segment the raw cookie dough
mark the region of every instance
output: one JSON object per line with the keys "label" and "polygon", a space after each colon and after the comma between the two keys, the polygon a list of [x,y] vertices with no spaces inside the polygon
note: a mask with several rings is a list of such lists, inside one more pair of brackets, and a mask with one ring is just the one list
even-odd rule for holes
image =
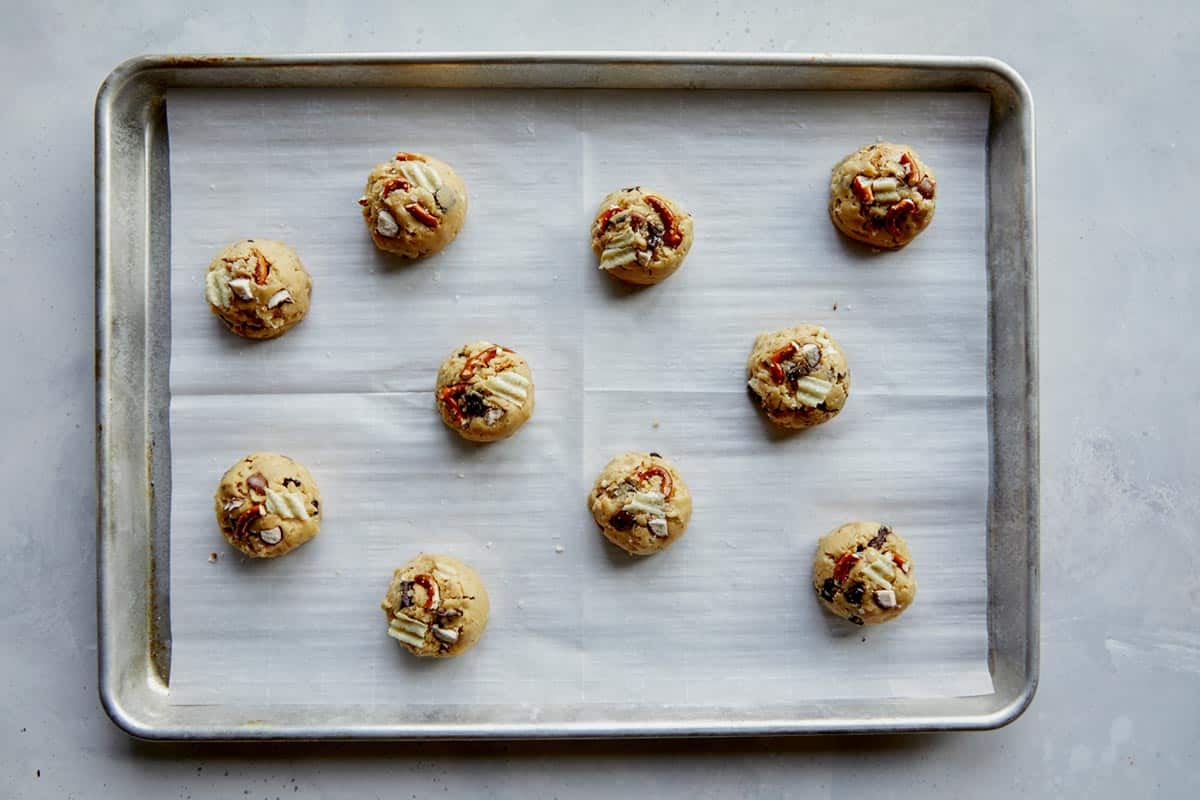
{"label": "raw cookie dough", "polygon": [[477,573],[465,564],[449,556],[422,553],[396,571],[381,606],[388,620],[388,635],[400,642],[410,652],[419,656],[450,657],[458,656],[472,647],[483,634],[489,616],[489,597]]}
{"label": "raw cookie dough", "polygon": [[437,158],[425,154],[400,152],[390,161],[379,164],[370,172],[363,195],[358,202],[362,208],[362,214],[373,241],[379,249],[407,258],[415,259],[438,252],[456,237],[463,225],[467,211],[467,195],[465,185],[451,167]]}
{"label": "raw cookie dough", "polygon": [[833,168],[830,189],[829,214],[835,226],[847,236],[878,248],[897,249],[906,245],[929,225],[935,210],[936,181],[932,172],[907,145],[884,142],[867,146],[846,157]]}
{"label": "raw cookie dough", "polygon": [[683,262],[693,242],[693,218],[667,197],[640,186],[635,186],[612,192],[603,201],[592,227],[591,247],[600,259],[600,269],[627,282],[643,285],[658,283],[673,273]]}
{"label": "raw cookie dough", "polygon": [[235,334],[252,339],[267,339],[279,336],[298,323],[309,310],[312,284],[311,277],[292,248],[282,242],[259,239],[248,239],[233,243],[221,251],[208,266],[205,281],[205,296],[212,310]]}
{"label": "raw cookie dough", "polygon": [[486,341],[475,341],[467,344],[450,356],[439,368],[435,393],[438,409],[445,424],[469,441],[490,442],[509,437],[529,419],[534,409],[534,387],[528,363],[513,351]]}
{"label": "raw cookie dough", "polygon": [[320,494],[314,479],[305,467],[287,456],[274,453],[260,452],[246,456],[230,467],[221,480],[214,498],[215,511],[221,531],[230,544],[248,556],[259,558],[273,558],[284,554],[308,541],[318,533],[321,519]]}
{"label": "raw cookie dough", "polygon": [[692,500],[688,488],[674,466],[657,453],[630,452],[613,458],[600,473],[588,497],[588,506],[603,534],[609,541],[633,555],[649,555],[664,549],[684,534],[692,512]]}
{"label": "raw cookie dough", "polygon": [[850,385],[848,364],[842,349],[825,328],[816,325],[802,324],[794,327],[757,336],[747,363],[748,388],[758,397],[767,416],[778,425],[790,428],[808,428],[825,422],[839,414],[847,399]]}
{"label": "raw cookie dough", "polygon": [[831,612],[856,624],[877,624],[896,618],[913,602],[917,587],[912,575],[911,556],[906,542],[888,526],[873,522],[852,522],[841,526],[820,539],[813,565],[813,586],[819,600]]}

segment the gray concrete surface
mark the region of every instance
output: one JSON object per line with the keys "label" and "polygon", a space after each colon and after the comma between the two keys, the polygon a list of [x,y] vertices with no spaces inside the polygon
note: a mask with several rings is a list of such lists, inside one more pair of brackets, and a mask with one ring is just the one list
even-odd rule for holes
{"label": "gray concrete surface", "polygon": [[[1200,340],[1194,325],[1200,288],[1194,193],[1200,170],[1191,149],[1200,120],[1200,12],[1193,3],[1063,2],[930,3],[863,0],[853,4],[559,2],[303,4],[240,1],[217,4],[6,2],[0,15],[0,176],[0,293],[7,301],[0,352],[3,520],[0,553],[0,795],[15,797],[668,797],[886,797],[899,790],[918,797],[1181,797],[1200,781],[1200,559],[1197,555],[1200,473]],[[99,82],[118,61],[139,53],[451,50],[455,49],[633,49],[885,52],[992,55],[1014,64],[1032,86],[1038,114],[1041,298],[1043,521],[1042,684],[1031,710],[1007,729],[985,734],[719,742],[481,745],[148,745],[132,741],[110,724],[99,705],[95,687],[92,284],[92,104]]]}

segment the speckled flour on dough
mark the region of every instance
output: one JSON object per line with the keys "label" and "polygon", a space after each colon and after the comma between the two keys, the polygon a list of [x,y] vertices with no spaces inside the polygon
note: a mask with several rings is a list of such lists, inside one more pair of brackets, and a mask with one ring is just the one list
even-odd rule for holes
{"label": "speckled flour on dough", "polygon": [[245,239],[226,246],[208,265],[205,277],[205,297],[213,313],[233,332],[246,338],[267,339],[282,335],[303,319],[309,308],[312,286],[311,277],[292,248],[281,242],[263,239]]}
{"label": "speckled flour on dough", "polygon": [[381,606],[388,621],[387,633],[411,653],[418,656],[451,657],[461,655],[476,644],[486,627],[490,610],[489,597],[479,576],[471,567],[450,556],[422,553],[394,572],[393,578]]}
{"label": "speckled flour on dough", "polygon": [[812,579],[813,588],[821,604],[833,613],[856,624],[873,625],[891,620],[903,613],[913,602],[917,587],[912,571],[912,559],[906,541],[889,526],[874,522],[852,522],[841,526],[820,539],[814,559]]}
{"label": "speckled flour on dough", "polygon": [[214,497],[214,507],[219,527],[229,544],[253,558],[273,558],[286,554],[318,534],[322,518],[321,499],[316,482],[305,467],[287,456],[274,453],[260,452],[248,455],[229,468],[222,478]]}
{"label": "speckled flour on dough", "polygon": [[438,371],[434,400],[445,425],[467,440],[482,442],[492,442],[511,436],[531,417],[535,404],[534,384],[528,363],[513,350],[487,341],[475,341],[465,345],[447,358]]}
{"label": "speckled flour on dough", "polygon": [[839,162],[831,172],[829,214],[834,225],[847,236],[878,248],[898,249],[908,244],[930,224],[935,210],[936,181],[932,172],[907,145],[884,142],[864,147]]}
{"label": "speckled flour on dough", "polygon": [[807,428],[826,422],[841,412],[847,400],[850,386],[850,372],[844,352],[826,329],[817,325],[803,324],[794,327],[756,336],[746,367],[748,387],[772,422],[787,428]]}
{"label": "speckled flour on dough", "polygon": [[681,266],[691,247],[693,239],[693,219],[671,199],[646,187],[634,186],[612,192],[603,199],[592,226],[591,246],[598,258],[600,269],[626,282],[643,285],[655,284],[667,278]]}
{"label": "speckled flour on dough", "polygon": [[368,176],[363,196],[358,200],[364,221],[375,245],[386,252],[413,259],[433,254],[444,248],[457,236],[465,221],[468,204],[465,184],[448,164],[432,156],[419,153],[399,152],[392,160],[376,165]]}
{"label": "speckled flour on dough", "polygon": [[692,499],[686,484],[673,464],[657,453],[629,452],[612,459],[599,474],[588,496],[588,506],[603,535],[611,542],[632,555],[648,555],[665,549],[683,535],[692,515]]}

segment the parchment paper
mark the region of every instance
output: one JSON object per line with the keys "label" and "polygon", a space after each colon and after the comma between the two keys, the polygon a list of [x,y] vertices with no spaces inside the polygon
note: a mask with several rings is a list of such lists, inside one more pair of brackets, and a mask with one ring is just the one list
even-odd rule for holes
{"label": "parchment paper", "polygon": [[[987,497],[985,203],[986,98],[982,95],[539,91],[190,91],[168,95],[172,204],[171,320],[171,701],[182,705],[250,702],[393,706],[482,702],[528,706],[606,702],[771,707],[801,699],[954,696],[991,692],[986,660],[985,510]],[[877,254],[839,238],[825,215],[829,168],[846,153],[879,137],[911,143],[938,174],[939,204],[931,229],[901,253]],[[433,152],[455,166],[469,187],[471,210],[459,239],[437,257],[409,265],[375,251],[355,204],[369,168],[399,149]],[[286,453],[309,465],[323,492],[321,535],[284,559],[253,563],[223,544],[213,516],[212,495],[222,471],[242,455],[260,449]],[[387,637],[379,604],[394,568],[421,550],[454,554],[478,568],[492,595],[491,624],[477,649],[454,661],[418,662]],[[743,364],[756,333],[803,321],[826,325],[846,348],[854,378],[849,403],[838,419],[808,433],[780,436],[759,414],[744,387]],[[918,600],[900,620],[877,629],[855,627],[826,615],[811,595],[810,564],[818,535],[854,518],[891,522],[912,544]],[[222,329],[203,301],[203,269],[219,248],[240,237],[279,238],[295,246],[315,279],[308,319],[278,341],[246,343]],[[695,512],[687,535],[663,554],[632,560],[603,542],[585,506],[585,491],[608,458],[627,449],[657,450],[675,461],[695,495]],[[435,370],[453,349],[477,337],[505,343],[529,359],[536,383],[537,411],[515,438],[491,446],[468,445],[442,426],[432,401]],[[657,288],[625,290],[598,271],[588,245],[589,223],[606,191],[637,182],[675,197],[695,217],[696,241],[683,269]]]}

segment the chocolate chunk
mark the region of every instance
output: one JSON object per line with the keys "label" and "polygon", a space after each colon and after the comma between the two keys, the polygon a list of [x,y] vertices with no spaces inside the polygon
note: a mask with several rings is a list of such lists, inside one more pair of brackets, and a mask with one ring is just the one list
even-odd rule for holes
{"label": "chocolate chunk", "polygon": [[813,371],[813,367],[808,364],[806,360],[796,363],[790,363],[785,372],[785,376],[788,381],[795,382],[808,375]]}
{"label": "chocolate chunk", "polygon": [[891,532],[888,526],[885,525],[880,527],[878,531],[872,539],[867,544],[867,546],[877,549],[882,549],[884,543]]}
{"label": "chocolate chunk", "polygon": [[282,484],[286,489],[289,485],[293,485],[297,488],[301,488],[302,485],[300,481],[294,478],[290,477],[285,477],[282,482]]}
{"label": "chocolate chunk", "polygon": [[838,589],[836,582],[831,578],[826,578],[820,590],[821,597],[830,602],[832,602],[836,596]]}
{"label": "chocolate chunk", "polygon": [[260,473],[256,473],[249,476],[246,480],[247,486],[253,491],[259,493],[264,493],[268,483],[266,478]]}
{"label": "chocolate chunk", "polygon": [[665,231],[662,227],[654,223],[649,223],[646,236],[648,247],[652,250],[656,249],[662,242]]}
{"label": "chocolate chunk", "polygon": [[475,392],[468,392],[464,397],[462,409],[465,416],[472,417],[483,416],[487,411],[487,407],[481,395]]}
{"label": "chocolate chunk", "polygon": [[649,454],[651,457],[662,458],[661,454],[652,451]]}
{"label": "chocolate chunk", "polygon": [[413,605],[413,581],[403,581],[400,585],[400,603],[402,609],[407,607]]}
{"label": "chocolate chunk", "polygon": [[848,619],[848,621],[854,624],[861,626],[865,624],[862,618],[856,615],[851,615]]}
{"label": "chocolate chunk", "polygon": [[623,509],[612,516],[609,520],[609,525],[615,529],[622,532],[630,530],[636,523],[635,518],[627,511]]}
{"label": "chocolate chunk", "polygon": [[437,618],[440,624],[444,625],[449,622],[463,616],[463,612],[459,609],[448,609],[438,613]]}
{"label": "chocolate chunk", "polygon": [[844,596],[848,602],[857,606],[861,605],[865,592],[865,585],[860,582],[856,582],[844,590]]}

